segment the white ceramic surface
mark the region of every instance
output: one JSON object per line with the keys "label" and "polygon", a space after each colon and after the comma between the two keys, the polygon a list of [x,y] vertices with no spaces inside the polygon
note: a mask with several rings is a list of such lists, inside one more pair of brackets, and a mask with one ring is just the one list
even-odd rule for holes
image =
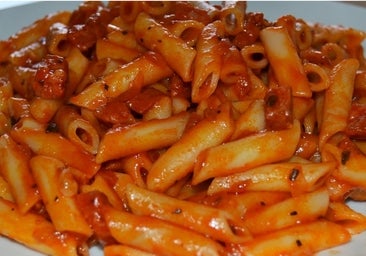
{"label": "white ceramic surface", "polygon": [[[366,30],[366,8],[360,7],[359,5],[347,4],[343,2],[314,1],[298,1],[286,2],[264,1],[248,1],[248,11],[252,11],[263,12],[268,20],[275,20],[279,17],[285,14],[290,14],[308,21],[321,23],[331,25],[340,25]],[[0,39],[5,39],[15,32],[34,21],[45,16],[47,14],[59,10],[72,10],[76,8],[79,3],[75,1],[68,1],[64,2],[54,1],[49,2],[29,1],[0,1]],[[351,256],[362,256],[366,255],[366,233],[354,237],[350,243],[319,253],[318,256],[340,256],[344,255]],[[0,254],[8,256],[39,256],[43,255],[26,248],[5,238],[0,237]],[[352,207],[366,215],[366,202],[364,203],[355,203],[351,204]],[[91,256],[99,256],[103,255],[102,251],[98,248],[91,248]]]}

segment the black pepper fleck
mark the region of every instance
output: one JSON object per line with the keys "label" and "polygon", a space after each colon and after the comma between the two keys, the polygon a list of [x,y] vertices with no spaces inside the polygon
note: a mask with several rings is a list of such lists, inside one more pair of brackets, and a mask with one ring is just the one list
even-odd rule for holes
{"label": "black pepper fleck", "polygon": [[291,171],[290,175],[289,176],[289,180],[293,182],[294,181],[295,181],[299,174],[299,170],[297,168],[293,168]]}
{"label": "black pepper fleck", "polygon": [[296,245],[299,247],[303,246],[302,245],[302,244],[301,240],[297,239],[296,241]]}
{"label": "black pepper fleck", "polygon": [[293,211],[291,212],[290,213],[291,216],[295,216],[299,213],[297,211]]}

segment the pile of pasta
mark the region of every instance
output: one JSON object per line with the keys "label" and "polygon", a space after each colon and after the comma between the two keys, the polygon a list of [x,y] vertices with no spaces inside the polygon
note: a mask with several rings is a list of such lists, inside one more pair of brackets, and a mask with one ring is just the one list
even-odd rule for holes
{"label": "pile of pasta", "polygon": [[93,2],[83,2],[73,11],[60,11],[42,18],[0,43],[0,234],[46,255],[89,255],[91,246],[99,246],[106,256],[129,255],[309,255],[351,241],[352,236],[366,230],[366,216],[349,207],[348,200],[366,201],[366,70],[362,44],[366,34],[355,29],[307,22],[289,14],[269,22],[262,13],[247,11],[247,2],[226,2],[217,6],[202,2]]}

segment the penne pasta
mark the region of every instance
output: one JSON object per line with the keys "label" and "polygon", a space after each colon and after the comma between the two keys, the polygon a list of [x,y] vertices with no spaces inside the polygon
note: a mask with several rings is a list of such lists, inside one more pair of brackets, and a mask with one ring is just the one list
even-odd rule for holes
{"label": "penne pasta", "polygon": [[251,243],[243,245],[234,246],[233,251],[240,253],[245,253],[248,255],[275,255],[295,252],[301,254],[308,254],[312,252],[317,252],[346,243],[350,240],[350,235],[344,228],[332,222],[320,220],[307,224],[298,225],[272,233],[258,237],[258,240],[255,240]]}
{"label": "penne pasta", "polygon": [[[95,176],[95,177],[92,184],[88,184],[81,186],[80,191],[81,189],[82,193],[86,193],[95,191],[99,191],[103,193],[107,197],[109,202],[117,209],[123,209],[123,202],[119,196],[117,191],[112,187],[110,185],[105,177],[107,176],[102,174],[100,176],[99,174]],[[107,173],[110,174],[112,173]]]}
{"label": "penne pasta", "polygon": [[[118,211],[112,208],[108,208],[104,214],[108,227],[113,237],[118,241],[127,245],[133,246],[139,249],[154,253],[161,255],[190,255],[194,254],[205,255],[219,255],[224,250],[219,243],[213,241],[192,231],[186,230],[155,218],[134,215],[126,212]],[[127,225],[124,223],[130,223]]]}
{"label": "penne pasta", "polygon": [[35,42],[18,50],[10,54],[9,59],[9,61],[15,65],[20,66],[24,66],[31,60],[35,62],[39,61],[41,60],[43,55],[47,52],[45,45],[40,43],[41,42]]}
{"label": "penne pasta", "polygon": [[244,1],[226,1],[220,13],[220,18],[223,23],[224,23],[226,32],[231,35],[235,35],[239,33],[243,28],[244,19],[246,10],[246,2]]}
{"label": "penne pasta", "polygon": [[2,62],[8,60],[9,56],[11,53],[39,40],[43,36],[47,35],[48,30],[51,25],[59,22],[64,24],[68,22],[70,18],[71,13],[68,11],[61,11],[51,14],[50,14],[43,18],[36,21],[31,25],[25,28],[11,36],[8,41],[0,43],[0,53],[1,51],[0,60]]}
{"label": "penne pasta", "polygon": [[149,171],[147,178],[147,187],[154,191],[164,191],[174,184],[177,181],[188,175],[192,170],[198,155],[207,149],[221,144],[227,140],[232,133],[234,124],[231,115],[231,110],[228,106],[224,106],[220,114],[210,120],[204,120],[200,122],[181,137],[179,141],[173,145],[154,163]]}
{"label": "penne pasta", "polygon": [[132,155],[130,156],[125,158],[121,161],[116,164],[119,168],[124,170],[124,171],[128,176],[134,184],[136,184],[141,187],[146,187],[146,172],[150,171],[153,162],[152,161],[147,153],[141,153],[139,154]]}
{"label": "penne pasta", "polygon": [[[296,51],[296,49],[286,29],[282,27],[269,27],[260,31],[260,35],[266,50],[266,54],[278,81],[281,86],[291,87],[293,96],[306,97],[311,97],[311,91],[299,56]],[[298,81],[295,83],[292,81]]]}
{"label": "penne pasta", "polygon": [[327,211],[329,202],[329,196],[327,191],[325,189],[319,190],[309,193],[298,195],[267,207],[264,207],[258,211],[250,212],[247,213],[244,220],[245,226],[249,229],[252,234],[265,234],[275,230],[280,230],[287,227],[318,220],[319,218],[324,217]]}
{"label": "penne pasta", "polygon": [[333,159],[337,162],[339,167],[333,173],[334,177],[339,178],[344,181],[361,187],[365,186],[365,181],[364,176],[363,167],[366,161],[366,158],[364,154],[358,151],[359,150],[351,147],[353,146],[347,147],[336,146],[331,144],[325,144],[324,147],[323,154],[326,159]]}
{"label": "penne pasta", "polygon": [[52,54],[61,56],[65,57],[68,56],[71,49],[71,46],[67,39],[67,37],[68,29],[66,25],[62,23],[55,23],[51,25],[49,33],[47,35],[48,38],[47,43],[48,52]]}
{"label": "penne pasta", "polygon": [[[194,203],[176,199],[154,192],[129,184],[125,191],[129,207],[134,214],[145,216],[149,216],[164,220],[170,223],[190,229],[197,232],[211,237],[220,241],[237,243],[248,240],[251,238],[249,234],[238,235],[233,233],[231,226],[235,224],[236,221],[230,213],[225,211]],[[159,212],[155,210],[159,208]],[[215,223],[214,225],[210,223]]]}
{"label": "penne pasta", "polygon": [[356,71],[359,65],[358,61],[354,59],[347,59],[342,61],[336,66],[334,68],[331,73],[329,90],[326,91],[324,101],[322,122],[320,127],[319,142],[321,148],[332,135],[345,130],[348,116],[350,110],[353,91],[353,87],[352,85],[355,78]]}
{"label": "penne pasta", "polygon": [[141,89],[144,85],[148,85],[166,77],[171,74],[171,70],[162,59],[160,55],[152,52],[148,52],[139,58],[120,67],[109,74],[103,79],[92,84],[79,94],[71,98],[70,103],[94,110],[108,102],[110,98],[114,98],[132,88],[137,90]]}
{"label": "penne pasta", "polygon": [[166,61],[172,68],[175,71],[182,77],[183,81],[192,81],[192,76],[191,69],[194,59],[196,55],[196,50],[189,46],[180,38],[175,36],[167,29],[157,22],[148,14],[142,12],[137,16],[135,24],[135,32],[136,36],[144,46],[151,50],[156,51],[162,55]]}
{"label": "penne pasta", "polygon": [[95,129],[90,122],[77,113],[76,109],[70,106],[62,106],[57,112],[54,119],[58,129],[62,135],[63,135],[76,145],[80,146],[82,148],[86,151],[92,154],[96,154],[99,146],[99,136],[96,129]]}
{"label": "penne pasta", "polygon": [[364,231],[366,227],[366,219],[364,215],[354,210],[350,207],[344,204],[336,202],[331,202],[328,210],[326,216],[327,219],[335,222],[341,225],[347,229],[352,234],[357,234]]}
{"label": "penne pasta", "polygon": [[232,136],[233,140],[237,139],[246,135],[257,133],[265,130],[266,124],[265,115],[264,100],[253,100],[248,107],[240,116],[236,121],[235,130]]}
{"label": "penne pasta", "polygon": [[[92,231],[78,209],[73,197],[66,194],[68,193],[63,193],[62,186],[69,186],[66,184],[60,184],[60,177],[66,168],[62,162],[56,159],[42,156],[32,157],[30,162],[31,169],[39,189],[40,194],[54,226],[57,231],[63,231],[74,232],[88,237],[92,235]],[[63,213],[67,212],[67,214]]]}
{"label": "penne pasta", "polygon": [[125,61],[123,62],[129,62],[133,60],[139,56],[139,52],[137,50],[123,47],[123,46],[118,45],[108,40],[102,39],[101,39],[97,41],[96,46],[96,53],[98,57],[98,59],[109,58]]}
{"label": "penne pasta", "polygon": [[[179,140],[184,130],[189,117],[189,113],[184,113],[160,120],[153,120],[132,125],[130,129],[124,128],[118,128],[111,130],[107,133],[105,135],[101,141],[96,158],[97,163],[101,163],[109,160],[131,155],[141,152],[153,149],[157,149],[172,145],[174,143]],[[118,142],[123,145],[118,145],[117,141]],[[125,147],[124,145],[129,145],[129,147]]]}
{"label": "penne pasta", "polygon": [[0,223],[0,234],[13,239],[16,241],[40,252],[49,255],[61,256],[63,255],[74,256],[78,255],[77,252],[79,246],[77,237],[71,235],[63,236],[56,232],[53,224],[40,215],[32,213],[28,213],[24,214],[20,213],[14,204],[0,197],[0,216],[2,221]]}
{"label": "penne pasta", "polygon": [[1,175],[0,177],[0,197],[10,202],[13,202],[14,204],[14,199],[11,192],[10,191],[10,187],[8,183],[6,181]]}
{"label": "penne pasta", "polygon": [[73,10],[49,14],[0,42],[0,235],[46,255],[57,256],[102,254],[108,256],[131,255],[227,256],[246,255],[311,255],[352,241],[353,236],[366,231],[366,214],[352,204],[366,201],[366,72],[363,44],[366,32],[341,26],[307,22],[288,13],[272,21],[263,13],[248,11],[250,2],[240,1],[213,2],[167,1],[84,1]]}
{"label": "penne pasta", "polygon": [[264,46],[260,44],[252,44],[254,45],[249,45],[242,48],[240,52],[244,60],[247,64],[249,68],[256,70],[260,70],[265,68],[268,64],[268,60],[267,60]]}
{"label": "penne pasta", "polygon": [[[198,157],[198,160],[195,164],[194,171],[193,184],[197,184],[207,179],[218,176],[223,176],[244,171],[254,167],[268,163],[285,160],[293,154],[299,140],[300,132],[299,122],[295,121],[291,129],[274,132],[267,132],[256,134],[234,141],[230,142],[214,147],[202,152]],[[273,152],[272,148],[277,148],[277,151]]]}
{"label": "penne pasta", "polygon": [[209,187],[207,193],[209,194],[218,193],[224,191],[236,192],[253,191],[277,191],[290,192],[294,194],[301,194],[301,193],[314,191],[324,184],[329,175],[337,166],[335,162],[328,162],[324,163],[306,163],[302,164],[298,163],[283,163],[263,165],[262,166],[247,170],[224,177],[218,177],[214,178]]}
{"label": "penne pasta", "polygon": [[18,206],[20,214],[27,213],[40,199],[38,190],[35,186],[35,181],[29,165],[30,157],[30,152],[25,148],[15,142],[11,137],[5,134],[0,137],[0,159],[1,171],[0,173],[7,183],[11,192],[11,197],[13,197],[15,202]]}
{"label": "penne pasta", "polygon": [[330,84],[329,79],[329,77],[326,70],[316,64],[312,63],[305,63],[304,66],[304,70],[308,79],[310,87],[312,91],[317,92],[322,91],[328,88]]}
{"label": "penne pasta", "polygon": [[72,47],[69,53],[66,57],[66,59],[68,63],[69,72],[69,76],[68,85],[65,92],[66,97],[70,97],[76,90],[78,85],[81,81],[89,66],[89,61],[82,53],[78,48],[74,47]]}
{"label": "penne pasta", "polygon": [[187,44],[187,45],[192,47],[196,45],[197,42],[203,28],[204,28],[204,24],[195,20],[180,20],[182,21],[178,21],[173,24],[169,25],[168,29],[176,36],[184,40]]}
{"label": "penne pasta", "polygon": [[28,146],[34,153],[52,157],[58,159],[75,168],[80,172],[78,176],[82,176],[89,178],[93,176],[99,169],[100,165],[95,162],[94,156],[81,148],[75,145],[70,141],[63,137],[59,134],[55,133],[47,133],[43,130],[35,130],[25,127],[26,125],[22,127],[20,126],[19,128],[11,131],[11,137],[16,141],[24,144]]}
{"label": "penne pasta", "polygon": [[220,71],[222,64],[220,50],[219,35],[223,34],[223,24],[217,21],[216,22],[209,24],[203,28],[200,36],[197,42],[197,55],[194,62],[195,71],[193,75],[192,88],[192,101],[195,102],[201,101],[205,99],[211,95],[215,90],[220,77]]}
{"label": "penne pasta", "polygon": [[[204,199],[210,202],[211,197],[215,203],[212,203],[213,206],[223,210],[228,211],[236,218],[245,219],[245,215],[250,212],[258,211],[263,208],[280,202],[288,198],[290,198],[290,194],[285,192],[249,191],[245,193],[232,194],[230,193],[219,193],[212,195],[207,196],[209,199]],[[204,202],[210,206],[212,204]],[[218,197],[221,200],[217,200]]]}
{"label": "penne pasta", "polygon": [[40,97],[36,98],[30,103],[29,110],[30,113],[35,120],[41,123],[47,123],[51,121],[55,114],[62,104],[63,103],[59,100],[49,99],[44,99]]}

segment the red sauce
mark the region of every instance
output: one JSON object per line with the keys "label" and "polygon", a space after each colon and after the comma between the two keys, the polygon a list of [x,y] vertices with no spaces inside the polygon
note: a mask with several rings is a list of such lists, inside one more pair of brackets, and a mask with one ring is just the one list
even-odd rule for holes
{"label": "red sauce", "polygon": [[266,125],[268,129],[273,130],[278,130],[287,129],[291,126],[293,122],[292,111],[292,100],[291,89],[288,87],[275,87],[269,89],[265,97],[265,111]]}
{"label": "red sauce", "polygon": [[36,96],[47,99],[59,99],[63,97],[65,92],[68,75],[68,63],[63,57],[55,55],[47,54],[43,59],[37,66],[37,69],[32,86]]}
{"label": "red sauce", "polygon": [[303,133],[300,138],[296,151],[296,155],[306,159],[309,159],[317,152],[318,148],[318,136],[311,134]]}
{"label": "red sauce", "polygon": [[76,201],[77,205],[84,217],[87,222],[93,229],[97,240],[103,244],[107,244],[115,242],[110,233],[109,229],[105,220],[103,214],[105,207],[110,207],[107,197],[103,193],[96,191],[85,193],[77,194]]}
{"label": "red sauce", "polygon": [[346,134],[350,136],[351,138],[365,140],[366,138],[366,104],[352,104],[349,116],[348,124],[346,130]]}
{"label": "red sauce", "polygon": [[237,46],[240,49],[248,45],[250,45],[254,43],[259,40],[259,36],[260,30],[269,25],[269,22],[264,19],[264,17],[263,13],[254,13],[248,12],[250,13],[246,13],[243,27],[243,31],[237,34],[233,40],[233,44]]}
{"label": "red sauce", "polygon": [[78,10],[74,11],[70,19],[69,25],[70,27],[68,33],[68,39],[72,44],[78,48],[83,52],[87,51],[94,46],[98,38],[101,38],[107,34],[107,26],[114,17],[111,13],[109,9],[103,6],[100,2],[96,1],[97,2],[91,1],[92,2],[87,2],[81,5]]}
{"label": "red sauce", "polygon": [[135,122],[135,119],[132,114],[126,103],[121,101],[117,99],[118,100],[113,100],[109,102],[105,105],[99,108],[95,111],[95,116],[100,120],[106,123],[114,125],[115,124],[131,124]]}
{"label": "red sauce", "polygon": [[134,111],[140,114],[144,113],[148,110],[158,101],[165,95],[160,91],[156,89],[152,88],[147,88],[137,95],[128,101],[128,106]]}

